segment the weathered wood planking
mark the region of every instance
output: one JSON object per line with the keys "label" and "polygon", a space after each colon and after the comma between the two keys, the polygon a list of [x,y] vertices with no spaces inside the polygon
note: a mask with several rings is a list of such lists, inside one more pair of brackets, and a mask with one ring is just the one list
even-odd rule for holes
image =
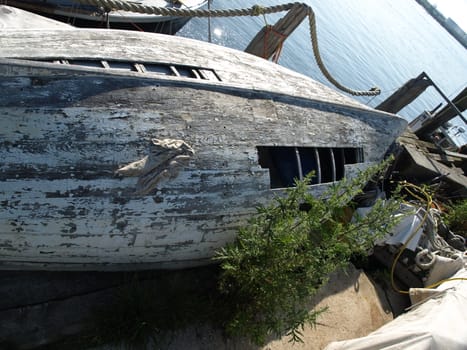
{"label": "weathered wood planking", "polygon": [[[43,29],[48,28],[74,29],[73,27],[67,24],[53,20],[21,10],[15,7],[9,6],[0,6],[0,30],[22,29],[41,28]],[[9,2],[11,6],[12,5],[10,0]]]}
{"label": "weathered wood planking", "polygon": [[[81,30],[63,32],[50,30],[38,32],[0,32],[0,90],[0,268],[104,270],[191,266],[208,262],[214,251],[233,239],[237,229],[255,210],[255,206],[269,201],[283,190],[270,190],[269,170],[259,167],[257,146],[356,147],[363,149],[365,163],[346,165],[346,176],[353,176],[358,169],[380,160],[396,137],[405,128],[406,122],[390,114],[374,111],[311,80],[281,67],[244,53],[186,39],[117,31]],[[120,177],[115,172],[124,166],[146,158],[152,139],[182,140],[195,151],[186,164],[172,179],[158,185],[147,195],[137,194],[138,176]],[[37,61],[59,59],[110,60],[190,66],[213,70],[220,81],[65,64]],[[316,193],[323,191],[327,184],[312,187]]]}
{"label": "weathered wood planking", "polygon": [[[222,83],[208,83],[222,86],[226,83],[230,85],[238,84],[248,89],[269,91],[296,96],[304,97],[325,103],[340,104],[361,109],[370,109],[353,99],[337,92],[320,83],[285,68],[239,51],[185,38],[146,33],[119,31],[81,29],[72,32],[60,30],[48,30],[32,31],[26,35],[23,31],[10,31],[2,34],[2,44],[0,48],[0,57],[11,58],[34,58],[38,59],[55,58],[75,58],[116,59],[122,61],[151,62],[186,65],[209,68],[214,69],[221,79]],[[206,85],[206,81],[200,83]]]}

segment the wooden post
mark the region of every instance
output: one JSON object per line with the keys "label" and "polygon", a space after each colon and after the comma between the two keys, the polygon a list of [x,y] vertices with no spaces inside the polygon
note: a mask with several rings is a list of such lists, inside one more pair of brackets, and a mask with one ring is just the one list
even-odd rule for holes
{"label": "wooden post", "polygon": [[396,113],[412,102],[414,100],[430,86],[433,84],[431,80],[424,71],[420,75],[415,78],[408,81],[400,88],[398,90],[377,106],[374,108],[376,109],[392,113]]}
{"label": "wooden post", "polygon": [[[460,113],[461,112],[467,109],[467,86],[462,92],[453,99],[451,104],[448,104],[424,124],[421,128],[416,131],[416,135],[424,139],[424,135],[430,134],[432,132],[451,119],[455,117],[460,115],[465,124],[465,120]],[[455,108],[451,105],[453,104]]]}
{"label": "wooden post", "polygon": [[279,20],[274,26],[264,26],[253,39],[245,50],[245,52],[267,59],[269,59],[274,53],[280,49],[283,42],[307,16],[307,12],[301,4],[295,4],[284,17]]}

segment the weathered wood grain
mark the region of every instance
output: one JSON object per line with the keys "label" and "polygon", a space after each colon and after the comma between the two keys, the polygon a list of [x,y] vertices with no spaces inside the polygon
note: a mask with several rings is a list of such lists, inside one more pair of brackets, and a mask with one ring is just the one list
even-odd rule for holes
{"label": "weathered wood grain", "polygon": [[7,1],[11,6],[0,5],[0,28],[1,30],[17,28],[15,29],[50,28],[73,29],[73,27],[67,24],[53,20],[37,15],[21,10],[13,6],[12,1]]}
{"label": "weathered wood grain", "polygon": [[258,33],[251,41],[245,50],[245,52],[264,58],[269,59],[281,46],[288,36],[292,34],[294,31],[308,15],[307,11],[304,10],[302,4],[296,3],[287,13],[284,17],[277,21],[277,23],[272,26],[268,25],[262,28]]}
{"label": "weathered wood grain", "polygon": [[[270,188],[269,169],[259,166],[257,146],[352,147],[363,150],[364,163],[345,165],[346,176],[354,176],[357,170],[380,160],[396,137],[405,127],[405,121],[389,114],[372,110],[313,81],[279,66],[244,53],[186,39],[126,32],[90,30],[63,31],[49,30],[40,32],[10,31],[0,33],[0,173],[0,269],[116,270],[190,266],[209,262],[214,251],[234,238],[237,230],[254,212],[257,205],[266,203],[284,190]],[[171,139],[185,142],[194,152],[175,177],[143,193],[138,190],[139,175],[125,177],[115,173],[124,166],[148,157],[153,139]],[[38,61],[55,59],[106,60],[176,64],[214,70],[220,81]],[[321,193],[328,184],[311,187],[314,193]]]}
{"label": "weathered wood grain", "polygon": [[0,49],[0,57],[11,58],[24,58],[47,59],[51,58],[76,59],[96,59],[144,62],[152,62],[184,65],[214,69],[224,84],[238,84],[250,89],[270,91],[313,99],[319,101],[367,109],[369,108],[353,99],[337,92],[316,81],[280,66],[243,52],[211,44],[189,39],[149,33],[143,33],[124,31],[114,31],[90,29],[81,29],[74,31],[47,30],[33,31],[24,36],[24,31],[8,31],[7,35],[2,35],[2,45]]}

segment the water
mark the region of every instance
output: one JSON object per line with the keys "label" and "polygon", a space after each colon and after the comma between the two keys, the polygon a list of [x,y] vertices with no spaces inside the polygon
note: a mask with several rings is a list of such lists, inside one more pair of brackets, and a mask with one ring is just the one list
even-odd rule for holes
{"label": "water", "polygon": [[[377,97],[357,97],[359,101],[374,107],[386,98],[407,81],[425,71],[447,96],[454,98],[467,84],[467,50],[458,42],[413,0],[325,0],[307,0],[303,1],[312,7],[316,15],[319,45],[324,62],[328,69],[336,79],[348,87],[358,90],[366,90],[373,86],[379,86],[383,92]],[[329,86],[333,87],[320,72],[313,57],[309,33],[308,24],[305,20],[286,41],[278,64],[309,76]],[[212,43],[243,50],[265,23],[262,17],[211,18]],[[409,121],[413,119],[424,110],[430,110],[445,100],[431,87],[425,93],[399,113]],[[192,19],[177,35],[208,41],[207,19]],[[234,0],[228,1],[214,0],[211,8],[242,8],[254,6],[259,1],[245,0]],[[268,24],[274,24],[284,13],[266,16]],[[261,2],[262,6],[274,5],[286,2],[266,0]],[[460,144],[467,143],[467,132],[457,139]],[[453,123],[467,128],[458,117]]]}

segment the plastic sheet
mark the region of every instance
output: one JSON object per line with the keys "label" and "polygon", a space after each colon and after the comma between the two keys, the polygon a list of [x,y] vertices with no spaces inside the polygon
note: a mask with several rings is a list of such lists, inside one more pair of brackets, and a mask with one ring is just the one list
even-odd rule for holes
{"label": "plastic sheet", "polygon": [[[452,280],[444,283],[435,290],[442,292],[418,305],[408,312],[403,314],[374,332],[365,337],[330,343],[324,350],[393,350],[397,349],[412,350],[463,350],[467,349],[467,280]],[[463,268],[450,278],[467,278],[467,270]]]}

